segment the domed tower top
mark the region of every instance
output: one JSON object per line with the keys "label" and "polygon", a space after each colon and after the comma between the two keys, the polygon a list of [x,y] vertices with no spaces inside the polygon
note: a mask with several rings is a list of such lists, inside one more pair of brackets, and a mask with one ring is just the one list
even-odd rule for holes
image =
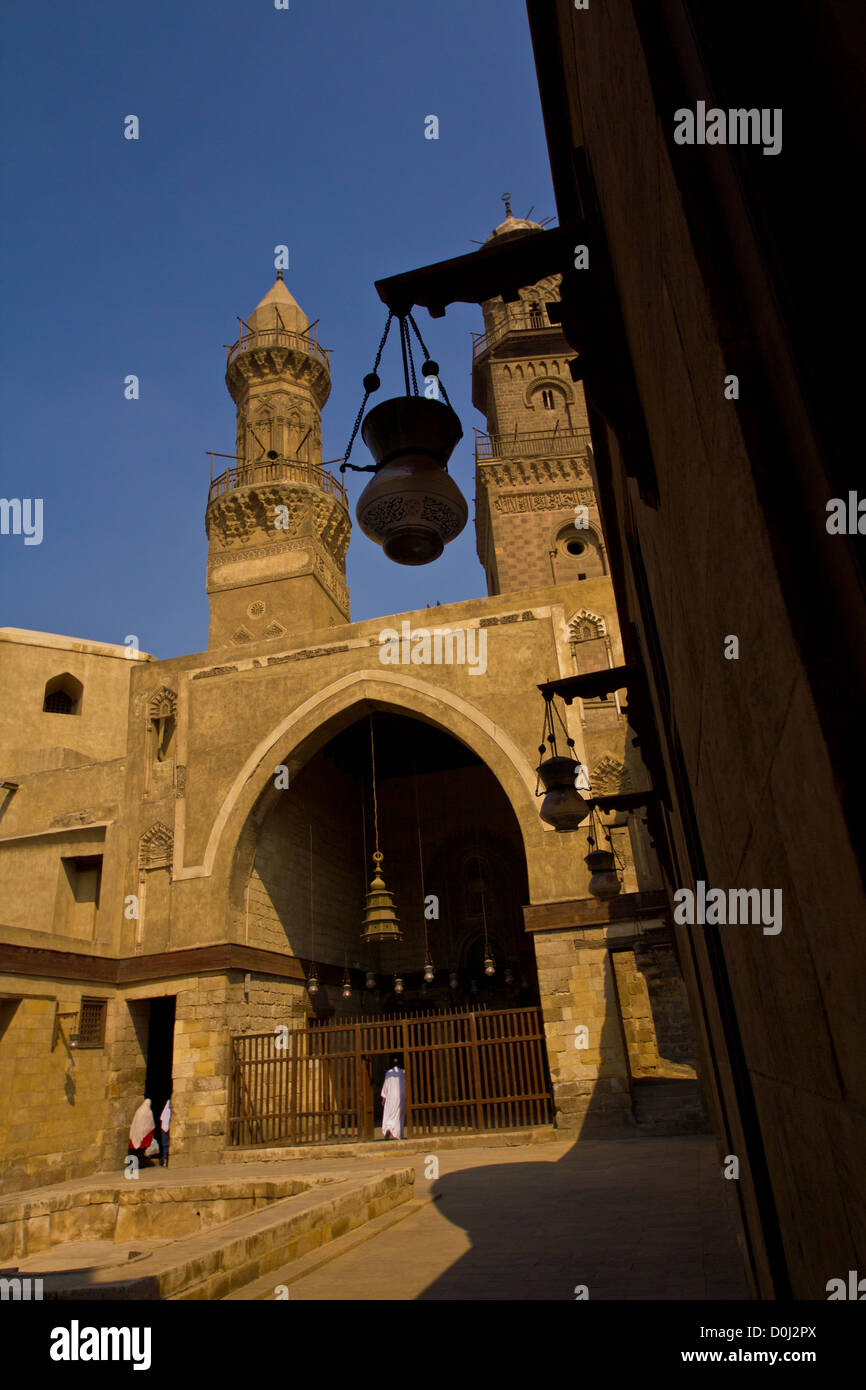
{"label": "domed tower top", "polygon": [[513,215],[510,202],[510,195],[506,194],[502,197],[506,208],[506,218],[497,226],[486,240],[485,245],[495,239],[507,239],[528,232],[540,231],[544,229],[540,224],[525,218],[517,218]]}
{"label": "domed tower top", "polygon": [[308,318],[288,289],[284,282],[282,270],[278,270],[275,283],[249,316],[248,323],[249,329],[254,333],[268,329],[283,328],[288,331],[306,334],[309,326]]}

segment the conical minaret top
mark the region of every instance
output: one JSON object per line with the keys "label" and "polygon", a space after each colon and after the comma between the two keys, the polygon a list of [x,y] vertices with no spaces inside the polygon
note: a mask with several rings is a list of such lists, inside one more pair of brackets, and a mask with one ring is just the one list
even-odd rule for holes
{"label": "conical minaret top", "polygon": [[321,468],[321,411],[330,393],[329,353],[318,343],[316,331],[286,285],[280,270],[274,284],[246,320],[239,320],[239,337],[227,350],[226,384],[237,409],[236,456],[212,483],[206,517],[209,542],[208,581],[211,615],[209,646],[243,645],[349,621],[349,597],[345,579],[345,554],[351,532],[345,493],[339,481]]}
{"label": "conical minaret top", "polygon": [[249,317],[248,326],[250,330],[255,331],[282,326],[286,330],[306,334],[310,325],[306,315],[292,295],[285,284],[281,268],[274,284]]}

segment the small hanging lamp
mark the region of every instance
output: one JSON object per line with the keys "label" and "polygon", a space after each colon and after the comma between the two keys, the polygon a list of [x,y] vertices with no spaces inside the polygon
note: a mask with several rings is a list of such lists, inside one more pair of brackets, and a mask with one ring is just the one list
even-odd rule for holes
{"label": "small hanging lamp", "polygon": [[397,974],[394,979],[394,992],[401,995],[404,991],[404,981],[402,977]]}
{"label": "small hanging lamp", "polygon": [[306,982],[308,993],[312,996],[318,993],[319,985],[315,956],[314,929],[314,899],[313,876],[313,830],[311,821],[309,831],[310,857],[309,855],[310,875],[309,880],[310,902],[311,958],[311,966]]}
{"label": "small hanging lamp", "polygon": [[[475,827],[476,862],[478,866],[481,900],[483,928],[483,946],[484,952],[483,967],[486,976],[491,977],[496,973],[496,968],[489,942],[488,936],[484,871],[480,857],[477,821]],[[478,991],[473,980],[473,992]]]}
{"label": "small hanging lamp", "polygon": [[419,858],[419,869],[422,911],[424,930],[425,958],[423,972],[423,980],[425,984],[432,984],[435,980],[435,971],[429,946],[428,921],[426,913],[426,902],[420,815],[417,784],[417,767],[413,775],[413,779]]}
{"label": "small hanging lamp", "polygon": [[[600,900],[612,899],[621,892],[621,881],[616,868],[616,857],[613,849],[605,850],[597,848],[600,824],[595,806],[591,810],[589,832],[587,838],[589,852],[585,857],[585,862],[590,871],[589,891]],[[608,831],[607,840],[613,845]]]}
{"label": "small hanging lamp", "polygon": [[[360,496],[356,510],[358,524],[367,537],[382,546],[387,557],[400,564],[415,565],[430,563],[441,555],[445,545],[462,532],[468,518],[468,508],[462,493],[447,471],[447,462],[462,435],[462,427],[439,378],[438,364],[431,360],[411,312],[399,318],[406,395],[381,402],[368,413],[361,427],[362,438],[373,456],[374,466],[362,468],[347,462],[369,395],[381,385],[377,370],[394,314],[390,312],[372,371],[364,377],[365,393],[340,470],[369,471],[375,474]],[[423,376],[435,378],[445,400],[419,395],[409,329],[411,324],[426,357],[421,369]]]}
{"label": "small hanging lamp", "polygon": [[456,971],[451,971],[449,979],[449,985],[452,990],[456,991],[459,987],[459,979]]}
{"label": "small hanging lamp", "polygon": [[347,999],[351,998],[352,990],[351,978],[349,974],[347,952],[345,958],[345,969],[341,989],[342,998]]}
{"label": "small hanging lamp", "polygon": [[394,906],[393,895],[387,888],[381,873],[381,866],[384,857],[379,850],[378,811],[373,724],[372,715],[370,715],[371,763],[374,816],[375,848],[372,856],[374,869],[366,899],[361,937],[365,943],[388,941],[401,943],[403,936]]}
{"label": "small hanging lamp", "polygon": [[[560,832],[572,831],[578,828],[590,812],[590,804],[580,796],[576,784],[582,766],[571,751],[575,744],[555,706],[552,696],[545,696],[545,709],[541,744],[538,749],[543,758],[537,769],[536,797],[540,795],[539,784],[544,787],[544,797],[539,812],[540,818]],[[554,713],[558,719],[566,736],[567,755],[560,755],[557,749]],[[548,751],[549,744],[549,757],[543,757]]]}
{"label": "small hanging lamp", "polygon": [[367,970],[365,983],[367,990],[374,990],[376,987],[376,978],[375,973],[371,970]]}

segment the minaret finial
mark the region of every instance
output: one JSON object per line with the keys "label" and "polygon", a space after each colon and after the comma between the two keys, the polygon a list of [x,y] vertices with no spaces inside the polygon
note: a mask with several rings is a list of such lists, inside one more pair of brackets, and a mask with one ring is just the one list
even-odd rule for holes
{"label": "minaret finial", "polygon": [[508,217],[513,216],[510,201],[511,197],[511,193],[504,193],[501,197],[502,201],[505,203],[506,215]]}
{"label": "minaret finial", "polygon": [[276,277],[279,282],[284,280],[283,272],[282,268],[278,268],[277,271],[277,277]]}

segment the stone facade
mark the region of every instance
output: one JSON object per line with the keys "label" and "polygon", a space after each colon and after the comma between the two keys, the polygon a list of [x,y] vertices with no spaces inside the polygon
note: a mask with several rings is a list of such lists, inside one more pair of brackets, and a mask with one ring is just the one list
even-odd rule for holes
{"label": "stone facade", "polygon": [[[17,1102],[3,1117],[0,1190],[122,1166],[129,1121],[168,1046],[174,1111],[172,1162],[189,1164],[216,1159],[227,1141],[232,1035],[296,1025],[311,1014],[358,1013],[366,969],[382,983],[419,969],[429,947],[439,972],[432,1003],[449,1006],[448,972],[476,969],[483,945],[514,975],[512,1002],[542,1002],[558,1124],[575,1129],[633,1125],[629,1060],[605,914],[589,892],[583,835],[558,834],[539,820],[535,770],[543,709],[538,680],[622,663],[623,656],[589,468],[582,392],[563,380],[564,340],[533,306],[557,295],[555,282],[525,292],[531,321],[509,322],[494,302],[484,307],[490,342],[475,356],[474,381],[497,456],[479,454],[478,533],[491,596],[436,608],[435,627],[485,640],[483,672],[468,663],[385,664],[382,629],[432,626],[429,609],[350,624],[342,577],[349,521],[339,487],[320,470],[318,414],[328,393],[327,366],[306,335],[306,319],[279,281],[245,329],[229,365],[229,385],[238,404],[238,455],[254,436],[279,456],[230,468],[209,500],[211,644],[207,652],[164,660],[102,644],[6,629],[0,635],[2,678],[15,697],[4,713],[0,877],[2,909],[0,1074]],[[649,784],[616,694],[576,704],[564,713],[577,755],[605,792]],[[404,926],[403,943],[363,947],[359,928],[375,833],[368,765],[370,716],[378,732],[377,810],[387,880]],[[658,870],[638,816],[607,817],[623,867],[622,922],[657,886]],[[91,997],[105,1002],[103,1046],[72,1046]],[[48,684],[60,677],[72,681],[69,712],[43,710]],[[527,934],[528,913],[558,913],[556,922]],[[661,946],[670,936],[657,907],[648,931]],[[591,528],[574,531],[576,497],[587,507]],[[281,540],[272,525],[281,507],[295,533]],[[313,962],[322,978],[315,1001],[303,984]],[[353,972],[351,1001],[344,1004],[338,984],[346,968]],[[589,1027],[588,1049],[574,1049],[574,1027]],[[173,999],[173,1037],[160,1010]],[[569,452],[560,454],[560,433],[571,424]],[[55,1008],[65,1017],[51,1047]],[[646,1017],[637,1039],[644,1058]]]}

